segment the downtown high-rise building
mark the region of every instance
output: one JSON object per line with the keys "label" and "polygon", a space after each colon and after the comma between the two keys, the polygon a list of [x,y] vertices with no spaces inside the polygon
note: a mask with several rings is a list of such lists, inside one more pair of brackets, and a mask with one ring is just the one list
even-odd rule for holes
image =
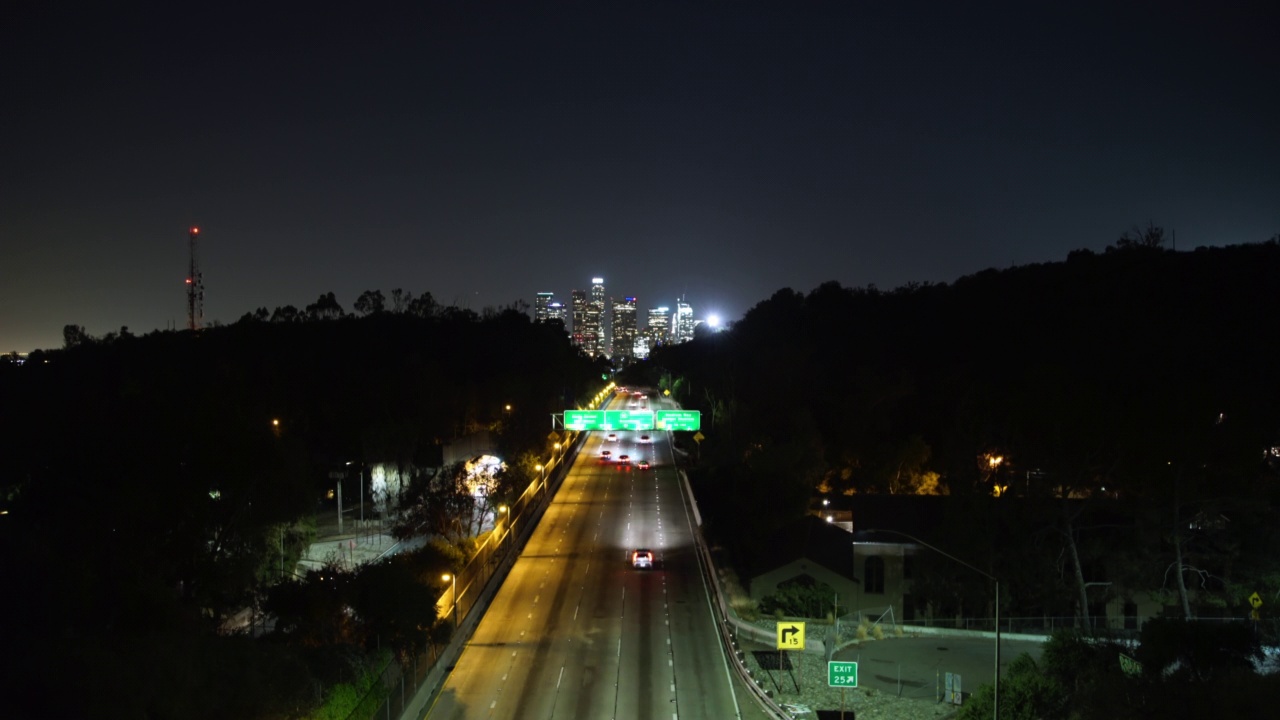
{"label": "downtown high-rise building", "polygon": [[607,309],[605,304],[603,279],[597,277],[592,280],[592,287],[590,291],[572,290],[571,295],[573,325],[572,330],[572,340],[574,345],[581,348],[587,355],[594,357],[605,355],[607,347],[604,324]]}
{"label": "downtown high-rise building", "polygon": [[645,332],[645,338],[650,349],[657,346],[669,343],[671,330],[670,309],[665,306],[648,309],[647,326]]}
{"label": "downtown high-rise building", "polygon": [[676,303],[676,310],[671,320],[672,336],[672,342],[677,344],[693,340],[695,323],[691,306],[682,298]]}
{"label": "downtown high-rise building", "polygon": [[587,354],[591,355],[595,340],[593,335],[589,345],[586,333],[587,323],[588,293],[583,290],[572,290],[571,295],[571,307],[572,321],[571,336],[573,345],[580,348]]}
{"label": "downtown high-rise building", "polygon": [[534,322],[542,323],[550,319],[550,306],[554,299],[553,293],[549,292],[539,292],[535,294],[534,311]]}
{"label": "downtown high-rise building", "polygon": [[568,322],[566,308],[563,303],[557,301],[553,301],[548,304],[547,316],[548,320],[555,320],[560,321],[568,330]]}
{"label": "downtown high-rise building", "polygon": [[608,308],[606,301],[604,282],[604,278],[596,277],[592,279],[591,295],[587,311],[587,323],[593,334],[595,341],[593,349],[588,353],[595,357],[607,356],[609,347],[608,338]]}
{"label": "downtown high-rise building", "polygon": [[614,298],[612,309],[612,357],[616,363],[624,363],[633,361],[636,357],[636,343],[638,339],[635,297]]}
{"label": "downtown high-rise building", "polygon": [[552,292],[540,292],[535,295],[534,312],[534,322],[541,323],[557,320],[562,323],[567,331],[569,327],[564,304],[555,300]]}

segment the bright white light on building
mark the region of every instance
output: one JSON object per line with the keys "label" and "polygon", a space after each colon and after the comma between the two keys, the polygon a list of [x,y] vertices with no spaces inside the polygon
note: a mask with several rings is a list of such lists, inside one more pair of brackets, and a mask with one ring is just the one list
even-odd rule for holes
{"label": "bright white light on building", "polygon": [[709,327],[714,328],[720,328],[721,320],[719,316],[715,314],[712,314],[707,317],[706,321]]}

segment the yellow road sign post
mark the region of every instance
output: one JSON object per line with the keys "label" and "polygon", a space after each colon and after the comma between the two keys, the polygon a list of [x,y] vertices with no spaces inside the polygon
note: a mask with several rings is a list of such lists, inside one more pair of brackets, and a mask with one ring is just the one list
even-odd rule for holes
{"label": "yellow road sign post", "polygon": [[777,641],[776,648],[780,650],[803,650],[805,646],[805,622],[794,622],[787,621],[777,623]]}
{"label": "yellow road sign post", "polygon": [[[783,652],[789,650],[804,650],[805,644],[805,622],[791,621],[785,621],[777,623],[777,639],[776,646],[779,652],[779,670],[780,674],[784,667]],[[793,674],[792,679],[796,686],[796,691],[800,692],[800,684]]]}

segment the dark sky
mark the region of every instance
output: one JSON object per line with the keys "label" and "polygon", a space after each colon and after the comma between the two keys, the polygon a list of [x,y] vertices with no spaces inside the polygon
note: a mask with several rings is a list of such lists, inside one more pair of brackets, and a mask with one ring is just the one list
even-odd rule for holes
{"label": "dark sky", "polygon": [[910,281],[948,282],[985,268],[1064,260],[1073,248],[1101,249],[1148,219],[1176,232],[1178,249],[1263,241],[1280,232],[1280,14],[1275,3],[1128,4],[804,3],[589,2],[580,4],[379,2],[257,4],[162,3],[123,12],[93,4],[22,1],[5,6],[0,22],[0,351],[60,347],[66,323],[100,336],[126,325],[136,334],[185,323],[186,227],[200,224],[207,318],[230,322],[258,306],[305,305],[331,290],[346,309],[363,289],[430,291],[440,302],[482,310],[552,291],[561,297],[603,275],[609,295],[636,295],[643,309],[687,295],[698,317],[714,311],[732,320],[783,286],[806,292],[826,280],[891,289]]}

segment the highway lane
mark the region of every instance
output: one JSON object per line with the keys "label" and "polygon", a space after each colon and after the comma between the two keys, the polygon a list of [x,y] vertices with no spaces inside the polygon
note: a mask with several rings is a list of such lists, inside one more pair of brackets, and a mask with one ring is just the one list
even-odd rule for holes
{"label": "highway lane", "polygon": [[[666,434],[651,431],[653,444],[640,444],[640,432],[621,432],[616,442],[607,441],[603,432],[592,434],[444,684],[426,718],[439,719],[486,718],[651,718],[692,720],[766,717],[750,700],[739,701],[717,633],[693,545],[692,522],[682,495]],[[659,563],[651,570],[630,568],[628,552],[636,547],[652,548]],[[628,465],[600,459],[603,450],[632,456]],[[650,461],[654,468],[640,471],[635,464],[641,457]]]}

